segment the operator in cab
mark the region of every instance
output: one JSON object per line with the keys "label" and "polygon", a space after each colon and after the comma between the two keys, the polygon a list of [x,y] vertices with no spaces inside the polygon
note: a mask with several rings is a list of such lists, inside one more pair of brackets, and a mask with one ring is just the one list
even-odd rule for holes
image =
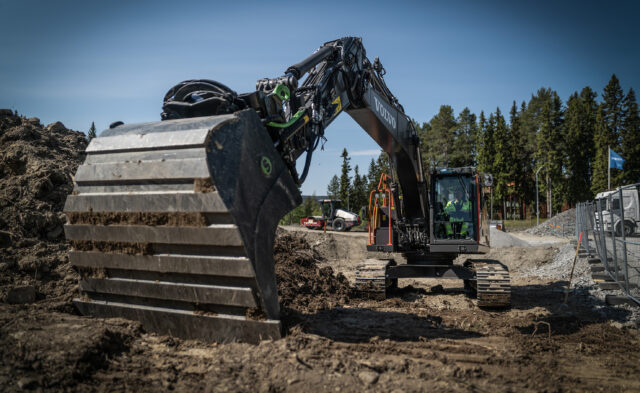
{"label": "operator in cab", "polygon": [[470,236],[469,231],[469,222],[472,222],[472,204],[466,197],[466,195],[462,188],[459,187],[455,189],[454,195],[455,199],[448,202],[444,210],[449,217],[449,222],[445,224],[447,238],[467,238]]}

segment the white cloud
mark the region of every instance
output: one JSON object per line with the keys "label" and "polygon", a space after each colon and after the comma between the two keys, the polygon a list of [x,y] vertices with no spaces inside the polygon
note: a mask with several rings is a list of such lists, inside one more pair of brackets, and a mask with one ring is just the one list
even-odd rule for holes
{"label": "white cloud", "polygon": [[378,149],[370,149],[368,150],[364,150],[349,152],[350,157],[351,156],[378,156],[382,150]]}

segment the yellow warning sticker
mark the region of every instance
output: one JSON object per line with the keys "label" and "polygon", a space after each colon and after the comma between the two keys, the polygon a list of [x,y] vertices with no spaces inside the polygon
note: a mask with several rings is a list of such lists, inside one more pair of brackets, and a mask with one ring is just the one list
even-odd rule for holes
{"label": "yellow warning sticker", "polygon": [[340,112],[342,108],[341,103],[341,99],[339,95],[333,102],[332,100],[332,104],[336,105],[336,108],[333,116],[335,116]]}

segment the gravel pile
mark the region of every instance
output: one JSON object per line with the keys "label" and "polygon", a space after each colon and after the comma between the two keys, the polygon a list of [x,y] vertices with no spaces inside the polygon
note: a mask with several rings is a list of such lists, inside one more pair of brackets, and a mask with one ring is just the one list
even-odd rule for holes
{"label": "gravel pile", "polygon": [[[541,265],[523,272],[527,275],[560,280],[569,280],[576,250],[574,245],[568,243],[559,247],[551,262],[547,263]],[[588,286],[594,284],[591,275],[591,271],[586,258],[578,258],[576,262],[573,274],[572,284],[578,286]]]}
{"label": "gravel pile", "polygon": [[72,177],[82,160],[87,143],[85,135],[80,132],[69,130],[59,121],[44,127],[38,118],[27,118],[14,115],[10,110],[0,109],[0,300],[24,302],[49,296],[61,296],[66,293],[69,285],[77,280],[69,266],[67,256],[67,244],[64,238],[63,227],[66,219],[62,211],[67,196],[73,189]]}
{"label": "gravel pile", "polygon": [[574,207],[553,217],[541,224],[525,231],[527,233],[540,236],[572,237],[575,235],[576,225],[576,211]]}

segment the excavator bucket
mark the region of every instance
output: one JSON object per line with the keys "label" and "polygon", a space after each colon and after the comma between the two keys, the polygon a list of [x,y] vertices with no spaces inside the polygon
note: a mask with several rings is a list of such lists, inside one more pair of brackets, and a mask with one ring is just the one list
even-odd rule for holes
{"label": "excavator bucket", "polygon": [[255,342],[263,339],[280,337],[279,307],[273,257],[273,244],[278,220],[302,201],[294,181],[255,111],[249,109],[233,114],[118,126],[104,132],[88,144],[86,160],[76,173],[74,193],[66,199],[65,209],[68,219],[64,234],[71,243],[70,261],[80,274],[80,296],[73,301],[82,314],[99,317],[120,317],[139,321],[146,330],[192,339]]}

